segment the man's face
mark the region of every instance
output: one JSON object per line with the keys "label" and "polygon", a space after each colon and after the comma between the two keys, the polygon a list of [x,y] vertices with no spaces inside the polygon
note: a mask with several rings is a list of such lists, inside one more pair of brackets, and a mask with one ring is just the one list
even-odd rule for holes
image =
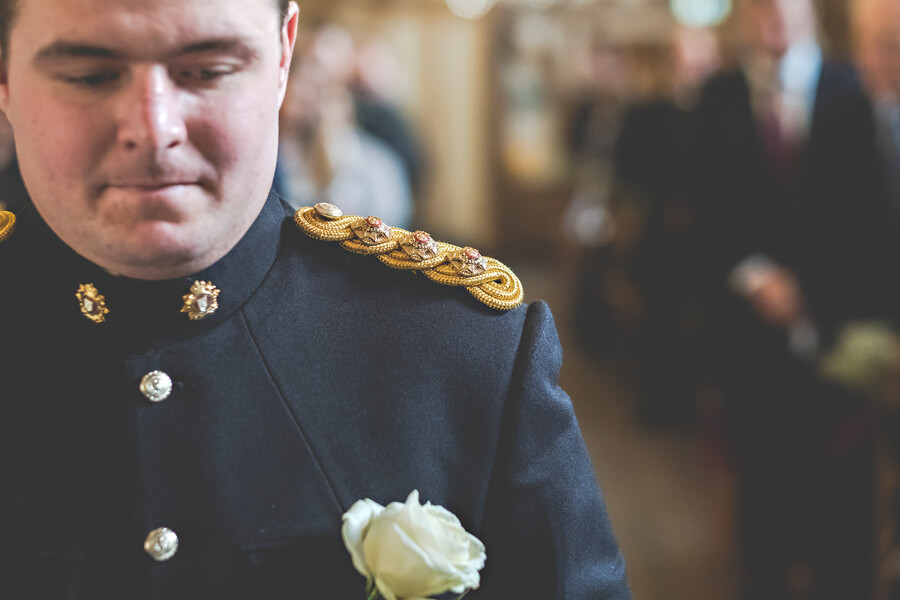
{"label": "man's face", "polygon": [[746,24],[749,29],[749,37],[755,50],[777,60],[784,55],[792,43],[805,39],[814,39],[816,26],[815,12],[811,0],[746,0]]}
{"label": "man's face", "polygon": [[274,0],[20,0],[19,14],[11,32],[6,71],[0,81],[0,105],[13,125],[21,171],[35,205],[52,229],[79,254],[115,273],[146,279],[162,279],[186,275],[211,265],[235,245],[258,215],[272,180],[277,151],[278,111],[283,97],[296,25],[296,7],[294,3],[283,25]]}
{"label": "man's face", "polygon": [[868,0],[860,3],[856,12],[857,58],[868,90],[875,99],[890,98],[896,100],[900,99],[900,0]]}

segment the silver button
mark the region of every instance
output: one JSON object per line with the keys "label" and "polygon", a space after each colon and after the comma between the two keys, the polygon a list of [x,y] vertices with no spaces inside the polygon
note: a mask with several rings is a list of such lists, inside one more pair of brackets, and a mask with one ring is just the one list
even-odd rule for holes
{"label": "silver button", "polygon": [[164,527],[153,530],[149,533],[144,543],[144,549],[151,558],[158,562],[166,561],[173,557],[177,551],[179,542],[178,537],[175,532],[170,529]]}
{"label": "silver button", "polygon": [[171,378],[165,373],[161,371],[152,371],[144,376],[140,383],[140,391],[146,398],[152,402],[160,402],[168,398],[172,391],[173,386]]}

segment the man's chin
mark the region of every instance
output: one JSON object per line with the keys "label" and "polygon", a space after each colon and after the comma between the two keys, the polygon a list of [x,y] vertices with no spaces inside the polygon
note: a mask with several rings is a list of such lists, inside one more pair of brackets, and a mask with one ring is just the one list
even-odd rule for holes
{"label": "man's chin", "polygon": [[210,257],[215,255],[212,242],[205,243],[185,227],[166,222],[143,223],[128,234],[119,237],[119,243],[105,246],[113,249],[98,264],[118,274],[134,278],[161,280],[185,276],[208,267],[215,259]]}
{"label": "man's chin", "polygon": [[210,199],[202,187],[195,183],[158,186],[110,186],[104,192],[101,202],[102,210],[110,221],[125,221],[130,220],[178,222],[184,220],[188,215],[201,213],[206,207]]}

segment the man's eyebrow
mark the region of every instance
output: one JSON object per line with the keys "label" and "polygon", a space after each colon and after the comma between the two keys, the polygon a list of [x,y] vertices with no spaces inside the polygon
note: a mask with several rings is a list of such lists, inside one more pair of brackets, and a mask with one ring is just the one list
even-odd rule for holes
{"label": "man's eyebrow", "polygon": [[229,54],[246,61],[251,60],[257,56],[257,52],[249,45],[239,38],[216,38],[186,45],[174,54],[178,56],[210,52]]}
{"label": "man's eyebrow", "polygon": [[61,41],[57,41],[46,46],[39,50],[33,59],[33,63],[38,64],[46,64],[67,57],[110,58],[112,59],[121,57],[118,53],[108,48],[86,44]]}
{"label": "man's eyebrow", "polygon": [[[126,57],[122,53],[110,48],[75,42],[59,41],[50,44],[38,51],[33,60],[34,64],[48,64],[64,58],[93,58],[120,59]],[[172,52],[169,58],[177,58],[183,56],[213,52],[229,54],[248,62],[257,56],[257,52],[249,45],[239,38],[215,38],[188,44],[181,47]]]}

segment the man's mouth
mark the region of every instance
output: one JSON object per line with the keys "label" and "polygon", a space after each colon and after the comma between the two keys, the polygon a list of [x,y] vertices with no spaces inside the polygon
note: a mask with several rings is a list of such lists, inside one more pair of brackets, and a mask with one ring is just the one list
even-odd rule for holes
{"label": "man's mouth", "polygon": [[195,181],[178,180],[176,181],[154,181],[118,182],[110,184],[110,187],[127,190],[142,191],[146,191],[150,192],[160,190],[178,187],[182,187],[196,185]]}

